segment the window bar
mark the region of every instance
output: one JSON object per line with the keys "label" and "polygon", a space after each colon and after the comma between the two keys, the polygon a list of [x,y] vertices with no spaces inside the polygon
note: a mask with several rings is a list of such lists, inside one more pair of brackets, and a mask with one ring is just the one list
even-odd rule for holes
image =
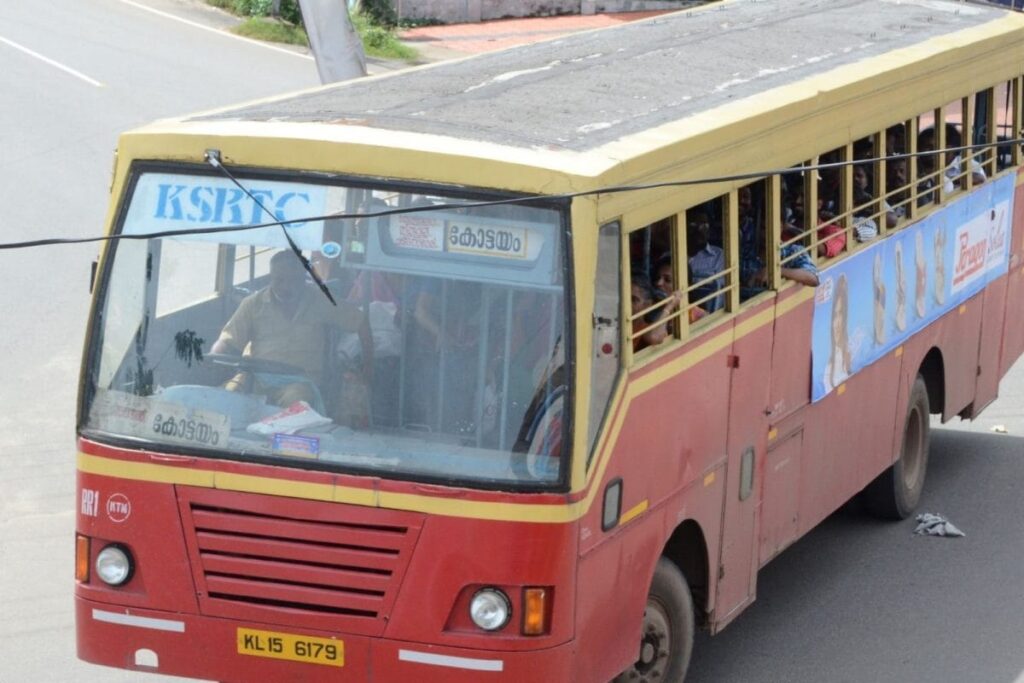
{"label": "window bar", "polygon": [[507,436],[508,416],[511,408],[510,403],[511,395],[508,388],[510,374],[511,358],[511,342],[513,301],[514,295],[513,290],[509,288],[506,292],[505,336],[503,373],[499,405],[501,406],[501,418],[499,432],[499,449],[507,449],[506,442]]}
{"label": "window bar", "polygon": [[908,160],[907,169],[907,180],[908,188],[906,193],[909,200],[905,207],[905,216],[908,221],[915,219],[917,212],[917,186],[918,170],[917,147],[918,121],[916,117],[909,120],[905,123],[906,153],[911,155]]}
{"label": "window bar", "polygon": [[738,204],[738,191],[734,188],[725,196],[723,223],[723,236],[725,250],[726,262],[730,269],[729,283],[730,287],[726,299],[726,311],[735,312],[739,310],[740,298],[740,288],[743,284],[737,280],[741,279],[740,259],[740,246]]}
{"label": "window bar", "polygon": [[765,260],[768,278],[768,285],[770,289],[777,290],[781,285],[781,268],[779,263],[782,223],[781,175],[773,175],[765,179],[767,186],[767,216],[765,241],[768,253]]}
{"label": "window bar", "polygon": [[402,275],[402,285],[401,289],[402,295],[400,301],[405,311],[400,311],[402,328],[402,352],[399,359],[399,384],[397,426],[401,430],[405,425],[405,419],[406,373],[407,369],[406,360],[409,349],[409,336],[407,332],[412,324],[416,324],[411,319],[414,314],[406,315],[406,311],[415,310],[409,306],[409,285],[407,276]]}
{"label": "window bar", "polygon": [[845,237],[845,244],[840,251],[850,253],[853,249],[853,244],[855,237],[853,233],[853,167],[854,159],[852,143],[848,142],[842,149],[841,160],[844,164],[841,168],[838,215],[836,220]]}
{"label": "window bar", "polygon": [[437,342],[439,350],[438,377],[438,390],[435,426],[439,434],[442,428],[444,413],[445,380],[447,367],[448,344],[446,343],[445,336],[448,329],[447,322],[449,280],[445,279],[442,282],[442,289],[440,305],[441,309],[441,317]]}
{"label": "window bar", "polygon": [[[819,171],[815,169],[808,169],[804,175],[804,209],[803,240],[804,245],[811,247],[810,257],[814,263],[818,263],[816,239],[816,232],[818,220],[818,185]],[[811,166],[817,166],[821,158],[815,155],[807,164]]]}
{"label": "window bar", "polygon": [[886,139],[884,132],[875,133],[872,137],[873,141],[874,159],[872,166],[873,174],[870,190],[873,198],[875,198],[875,204],[871,211],[875,216],[879,237],[884,236],[888,231],[888,213],[885,209],[886,199],[885,201],[886,184],[885,180],[887,171],[886,162],[887,152],[884,148]]}
{"label": "window bar", "polygon": [[[1009,136],[1010,139],[1015,139],[1021,134],[1022,124],[1022,91],[1022,79],[1018,77],[1012,80],[1012,95],[1013,103],[1011,108],[1012,112],[1011,130]],[[1012,153],[1012,162],[1013,166],[1018,166],[1021,162],[1021,146],[1018,142],[1011,145]]]}
{"label": "window bar", "polygon": [[[476,391],[475,421],[476,443],[478,447],[482,446],[485,389],[487,378],[488,349],[490,348],[490,315],[491,311],[490,292],[490,287],[482,284],[480,294],[480,299],[483,310],[482,326],[479,343]],[[510,333],[506,328],[506,337]]]}
{"label": "window bar", "polygon": [[972,97],[966,97],[962,99],[963,114],[961,144],[968,148],[959,152],[961,160],[960,168],[962,188],[969,191],[973,186],[973,174],[970,169],[974,158],[973,143],[976,99]]}

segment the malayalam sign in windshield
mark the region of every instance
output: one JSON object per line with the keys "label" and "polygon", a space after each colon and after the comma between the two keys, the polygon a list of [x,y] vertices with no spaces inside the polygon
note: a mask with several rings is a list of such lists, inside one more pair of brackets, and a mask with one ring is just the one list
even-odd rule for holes
{"label": "malayalam sign in windshield", "polygon": [[812,339],[812,401],[819,401],[852,375],[887,354],[936,319],[955,308],[985,287],[988,283],[1007,272],[1012,204],[1016,176],[1008,175],[984,185],[911,226],[863,250],[824,271],[815,298]]}
{"label": "malayalam sign in windshield", "polygon": [[[266,224],[275,221],[298,221],[287,225],[288,233],[301,249],[318,249],[323,241],[323,221],[302,221],[309,217],[325,215],[327,187],[316,185],[252,179],[240,179],[248,194],[227,178],[179,174],[145,173],[137,181],[123,229],[123,234],[147,234],[165,231]],[[182,239],[266,246],[288,247],[280,225],[226,232],[186,235]]]}

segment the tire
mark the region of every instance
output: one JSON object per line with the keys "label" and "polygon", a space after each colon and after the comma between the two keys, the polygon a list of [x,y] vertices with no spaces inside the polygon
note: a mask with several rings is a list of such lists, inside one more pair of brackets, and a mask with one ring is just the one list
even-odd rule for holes
{"label": "tire", "polygon": [[928,458],[929,442],[929,415],[930,409],[926,383],[919,374],[912,388],[904,425],[900,456],[898,460],[864,489],[864,503],[870,513],[880,518],[898,520],[908,518],[918,505],[924,484]]}
{"label": "tire", "polygon": [[614,679],[614,683],[644,683],[657,681],[661,683],[681,683],[688,667],[692,651],[695,628],[695,616],[691,594],[685,578],[676,565],[662,556],[657,563],[647,599],[640,639],[640,645],[637,662]]}

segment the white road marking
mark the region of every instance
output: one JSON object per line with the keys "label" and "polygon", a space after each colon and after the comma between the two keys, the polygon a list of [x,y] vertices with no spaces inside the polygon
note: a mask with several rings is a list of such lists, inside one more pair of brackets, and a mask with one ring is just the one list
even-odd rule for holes
{"label": "white road marking", "polygon": [[399,660],[403,661],[479,671],[493,671],[497,672],[503,670],[503,660],[477,659],[440,655],[409,650],[399,649]]}
{"label": "white road marking", "polygon": [[313,56],[300,53],[237,35],[192,21],[130,0],[118,0],[122,3],[189,26],[214,33],[224,37],[230,38],[306,60],[314,60]]}
{"label": "white road marking", "polygon": [[1,42],[71,75],[96,87],[105,87],[102,83],[91,78],[80,72],[42,55],[28,48],[6,38],[0,37]]}

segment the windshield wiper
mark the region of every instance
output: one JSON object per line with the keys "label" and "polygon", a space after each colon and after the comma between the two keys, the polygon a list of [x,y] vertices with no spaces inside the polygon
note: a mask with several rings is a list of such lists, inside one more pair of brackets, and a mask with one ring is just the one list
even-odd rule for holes
{"label": "windshield wiper", "polygon": [[287,242],[293,252],[314,282],[333,305],[338,306],[326,285],[316,273],[310,262],[302,253],[289,234],[286,225],[238,181],[228,169],[222,164],[220,151],[216,149],[207,149],[204,156],[207,162],[216,169],[220,171],[270,217],[276,224],[280,226]]}

